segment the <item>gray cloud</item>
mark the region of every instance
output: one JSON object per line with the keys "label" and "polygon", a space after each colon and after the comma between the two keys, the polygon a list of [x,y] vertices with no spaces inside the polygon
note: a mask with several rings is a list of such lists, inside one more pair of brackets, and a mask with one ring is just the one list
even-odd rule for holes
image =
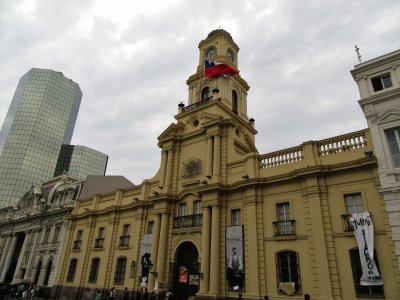
{"label": "gray cloud", "polygon": [[357,102],[358,96],[357,87],[349,72],[357,62],[353,44],[360,46],[364,61],[400,48],[400,3],[396,0],[387,0],[383,6],[380,0],[324,1],[194,1],[172,1],[167,6],[165,1],[146,1],[140,5],[131,1],[114,1],[108,9],[102,9],[110,1],[36,1],[32,0],[18,1],[5,0],[0,2],[0,123],[3,122],[19,78],[32,67],[50,68],[59,71],[79,84],[84,94],[72,143],[86,145],[110,155],[107,175],[123,175],[136,183],[153,176],[159,167],[160,150],[157,146],[157,137],[174,119],[179,101],[187,102],[186,79],[197,70],[198,58],[198,44],[212,30],[220,26],[228,31],[241,49],[239,55],[239,68],[242,76],[251,86],[248,97],[248,114],[255,118],[258,131],[256,142],[260,154],[297,145],[305,141],[321,139],[365,128],[366,123]]}

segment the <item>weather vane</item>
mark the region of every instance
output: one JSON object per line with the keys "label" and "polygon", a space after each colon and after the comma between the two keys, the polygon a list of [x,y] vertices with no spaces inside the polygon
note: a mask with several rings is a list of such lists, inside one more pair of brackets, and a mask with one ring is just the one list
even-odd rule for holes
{"label": "weather vane", "polygon": [[355,50],[357,54],[358,62],[361,63],[362,62],[362,58],[360,52],[359,51],[360,49],[356,46],[358,45],[353,46],[355,47]]}

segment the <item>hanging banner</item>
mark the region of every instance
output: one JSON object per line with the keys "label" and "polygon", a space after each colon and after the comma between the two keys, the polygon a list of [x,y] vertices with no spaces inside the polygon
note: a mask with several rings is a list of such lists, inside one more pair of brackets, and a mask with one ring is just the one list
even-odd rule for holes
{"label": "hanging banner", "polygon": [[146,281],[147,283],[147,278],[149,274],[150,265],[151,259],[151,250],[152,246],[153,234],[144,234],[143,237],[141,252],[141,274],[142,278],[146,277]]}
{"label": "hanging banner", "polygon": [[237,226],[230,226],[226,228],[226,246],[227,268],[227,274],[228,284],[229,290],[240,291],[244,291],[244,274],[243,247],[243,228],[242,224]]}
{"label": "hanging banner", "polygon": [[360,285],[367,286],[379,285],[383,285],[378,269],[373,258],[374,254],[374,229],[370,214],[369,212],[362,212],[364,213],[353,214],[351,221],[353,222],[355,235],[358,245],[359,251],[362,270],[362,276],[360,279]]}

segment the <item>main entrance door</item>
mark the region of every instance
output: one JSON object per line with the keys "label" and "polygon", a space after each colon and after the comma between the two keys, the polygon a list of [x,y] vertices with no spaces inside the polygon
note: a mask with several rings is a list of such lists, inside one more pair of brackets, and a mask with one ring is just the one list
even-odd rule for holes
{"label": "main entrance door", "polygon": [[198,256],[198,252],[194,244],[190,242],[183,242],[178,248],[175,255],[176,261],[173,278],[173,288],[174,300],[187,300],[191,296],[195,295],[198,291],[199,285],[199,271]]}

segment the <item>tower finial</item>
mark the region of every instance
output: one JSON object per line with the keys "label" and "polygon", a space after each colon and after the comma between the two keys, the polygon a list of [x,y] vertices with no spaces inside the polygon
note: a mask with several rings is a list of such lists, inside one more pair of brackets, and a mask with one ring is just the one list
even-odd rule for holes
{"label": "tower finial", "polygon": [[362,62],[362,58],[360,52],[359,51],[360,49],[356,46],[358,45],[353,46],[355,47],[355,50],[357,54],[358,62],[361,63]]}

